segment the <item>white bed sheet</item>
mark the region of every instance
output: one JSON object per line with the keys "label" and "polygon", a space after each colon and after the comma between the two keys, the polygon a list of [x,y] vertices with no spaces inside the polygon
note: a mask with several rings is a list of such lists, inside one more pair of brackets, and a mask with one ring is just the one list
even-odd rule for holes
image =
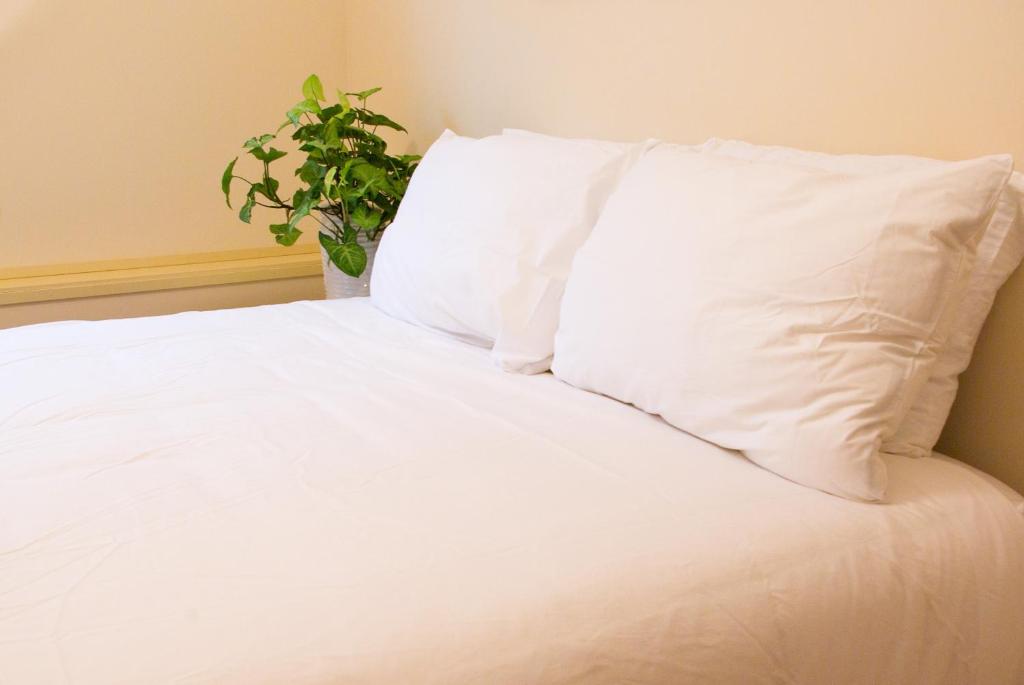
{"label": "white bed sheet", "polygon": [[63,323],[0,331],[0,683],[16,685],[430,683],[1020,683],[1024,650],[1024,522],[1008,497],[980,475],[948,459],[891,459],[890,504],[855,503],[795,485],[628,406],[566,386],[551,377],[508,375],[492,367],[485,351],[388,318],[362,299],[93,323]]}

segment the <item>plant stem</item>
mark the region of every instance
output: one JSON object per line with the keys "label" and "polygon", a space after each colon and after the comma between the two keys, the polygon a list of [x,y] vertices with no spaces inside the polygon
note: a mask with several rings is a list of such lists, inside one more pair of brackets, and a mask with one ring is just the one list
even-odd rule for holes
{"label": "plant stem", "polygon": [[338,231],[336,226],[335,226],[332,221],[331,225],[328,225],[314,214],[311,213],[310,216],[312,216],[319,224],[337,237]]}

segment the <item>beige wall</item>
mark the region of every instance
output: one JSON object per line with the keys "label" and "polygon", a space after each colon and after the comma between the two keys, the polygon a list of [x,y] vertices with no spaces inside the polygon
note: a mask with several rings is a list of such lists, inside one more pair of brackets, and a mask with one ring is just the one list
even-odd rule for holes
{"label": "beige wall", "polygon": [[[832,151],[899,152],[954,158],[1006,150],[1024,160],[1024,3],[1019,0],[898,0],[894,2],[763,0],[639,0],[627,3],[610,0],[380,0],[347,5],[348,80],[385,86],[380,98],[410,130],[421,149],[447,125],[470,135],[492,133],[504,126],[527,127],[557,134],[632,138],[651,136],[686,142],[718,135]],[[387,26],[383,34],[365,27]]]}
{"label": "beige wall", "polygon": [[[413,145],[421,151],[445,126],[470,135],[493,133],[508,125],[565,135],[634,139],[650,136],[695,143],[713,135],[839,152],[906,153],[951,158],[1010,151],[1024,167],[1024,3],[1019,0],[898,0],[894,2],[838,0],[728,0],[642,0],[627,3],[604,0],[381,0],[348,3],[347,64],[350,83],[384,85],[380,103],[411,129]],[[996,307],[941,446],[972,461],[1024,490],[1024,334],[1024,274],[1018,272]]]}
{"label": "beige wall", "polygon": [[149,0],[134,2],[107,0],[3,0],[0,9],[0,268],[211,251],[273,245],[260,214],[251,226],[243,225],[225,205],[218,189],[220,173],[248,135],[274,129],[288,107],[300,98],[301,81],[314,70],[329,84],[342,83],[344,7],[334,0],[305,0],[300,4],[267,0]]}

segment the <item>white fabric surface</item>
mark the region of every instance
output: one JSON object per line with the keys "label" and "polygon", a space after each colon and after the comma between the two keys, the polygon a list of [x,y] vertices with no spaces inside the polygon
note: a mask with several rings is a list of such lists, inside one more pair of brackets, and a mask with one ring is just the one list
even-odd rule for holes
{"label": "white fabric surface", "polygon": [[607,197],[626,168],[643,152],[643,144],[628,146],[600,141],[563,139],[536,135],[491,136],[480,139],[465,138],[446,131],[429,149],[417,169],[394,222],[383,235],[372,276],[371,296],[375,304],[393,316],[493,348],[494,361],[507,370],[530,373],[548,370],[562,293],[575,252],[588,236]]}
{"label": "white fabric surface", "polygon": [[485,351],[387,317],[361,299],[95,323],[64,323],[0,331],[0,683],[16,685],[215,685],[665,683],[1013,683],[1019,677],[1024,646],[1024,523],[1009,500],[983,478],[952,461],[890,457],[890,505],[860,504],[796,485],[626,405],[570,387],[551,377],[501,373]]}
{"label": "white fabric surface", "polygon": [[965,296],[958,309],[953,327],[925,386],[897,431],[883,447],[893,453],[920,456],[928,454],[938,442],[956,397],[959,375],[967,369],[983,325],[993,305],[998,291],[1021,263],[1024,252],[1024,174],[1015,171],[1000,198],[995,215],[978,248],[978,260]]}
{"label": "white fabric surface", "polygon": [[603,393],[664,417],[669,423],[724,447],[741,450],[753,461],[785,477],[845,497],[877,501],[885,496],[886,473],[878,452],[882,441],[898,426],[928,374],[965,291],[979,236],[1012,170],[1012,159],[1005,155],[870,175],[851,175],[780,161],[751,160],[664,144],[648,152],[621,180],[586,244],[578,251],[563,299],[552,369],[555,375],[580,388]]}
{"label": "white fabric surface", "polygon": [[[951,329],[925,384],[897,429],[883,444],[882,451],[923,457],[931,452],[938,440],[956,396],[959,375],[967,368],[983,324],[999,290],[1024,257],[1024,174],[1015,171],[1001,194],[978,246],[975,262],[963,300],[957,309]],[[843,173],[860,174],[886,173],[896,170],[945,165],[950,163],[921,157],[889,155],[833,155],[777,146],[761,146],[734,140],[709,139],[702,149],[743,159],[769,161],[785,161]]]}

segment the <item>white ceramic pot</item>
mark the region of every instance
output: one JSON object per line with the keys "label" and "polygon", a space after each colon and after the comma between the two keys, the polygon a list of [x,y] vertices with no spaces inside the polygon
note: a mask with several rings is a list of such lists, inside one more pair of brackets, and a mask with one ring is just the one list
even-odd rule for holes
{"label": "white ceramic pot", "polygon": [[359,242],[367,253],[367,265],[361,276],[357,278],[349,276],[336,267],[329,259],[325,250],[321,249],[326,299],[333,299],[366,296],[370,295],[370,280],[375,254],[379,241],[367,241],[361,235]]}

